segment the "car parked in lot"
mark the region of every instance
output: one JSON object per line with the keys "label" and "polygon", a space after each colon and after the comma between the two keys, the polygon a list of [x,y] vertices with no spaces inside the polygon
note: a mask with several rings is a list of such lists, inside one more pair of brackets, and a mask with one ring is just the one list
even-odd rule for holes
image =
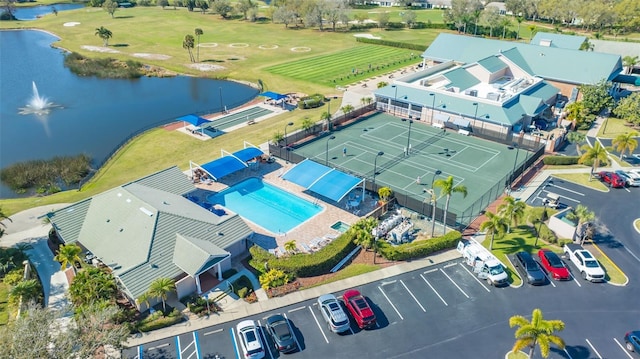
{"label": "car parked in lot", "polygon": [[330,294],[325,294],[316,299],[323,317],[327,323],[330,330],[335,333],[341,333],[350,329],[350,322],[348,317],[342,308],[342,307],[334,295]]}
{"label": "car parked in lot", "polygon": [[626,349],[632,352],[640,353],[640,330],[636,330],[638,331],[633,331],[626,333],[625,337],[624,338]]}
{"label": "car parked in lot", "polygon": [[621,177],[626,177],[627,185],[630,186],[636,187],[640,187],[640,173],[636,171],[632,170],[625,171],[617,170],[616,173],[621,172],[624,176],[621,175]]}
{"label": "car parked in lot", "polygon": [[346,307],[356,321],[356,323],[360,329],[370,328],[376,325],[376,318],[375,314],[369,305],[366,299],[358,290],[350,289],[343,294],[343,299]]}
{"label": "car parked in lot", "polygon": [[559,256],[555,253],[549,250],[542,249],[538,251],[538,256],[543,267],[549,274],[554,280],[570,280],[570,274],[568,270],[564,264]]}
{"label": "car parked in lot", "polygon": [[608,187],[617,188],[622,188],[626,185],[624,181],[620,176],[613,172],[606,171],[602,171],[598,173],[599,179],[610,186]]}
{"label": "car parked in lot", "polygon": [[265,357],[265,352],[258,331],[256,324],[253,320],[245,320],[237,324],[237,332],[240,339],[239,342],[245,358],[250,359],[261,359]]}
{"label": "car parked in lot", "polygon": [[522,251],[515,254],[515,266],[521,268],[526,276],[527,282],[532,285],[541,285],[546,283],[546,278],[544,274],[538,264],[531,255],[531,254],[527,252]]}
{"label": "car parked in lot", "polygon": [[289,323],[288,320],[279,314],[269,316],[266,320],[266,330],[274,342],[275,349],[282,353],[290,353],[297,350],[297,344]]}

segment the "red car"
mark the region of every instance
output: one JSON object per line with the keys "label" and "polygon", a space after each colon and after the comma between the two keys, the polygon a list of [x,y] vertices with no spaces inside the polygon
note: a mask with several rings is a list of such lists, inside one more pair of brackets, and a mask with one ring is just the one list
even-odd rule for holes
{"label": "red car", "polygon": [[358,290],[350,289],[343,294],[343,298],[347,310],[351,313],[360,329],[370,328],[376,325],[376,316],[365,298]]}
{"label": "red car", "polygon": [[611,187],[616,188],[621,188],[625,187],[625,181],[617,174],[613,172],[603,171],[602,171],[598,173],[600,180],[607,184]]}
{"label": "red car", "polygon": [[539,258],[541,263],[543,267],[552,278],[556,280],[570,280],[570,274],[568,270],[564,264],[559,256],[555,253],[549,250],[541,249],[538,253]]}

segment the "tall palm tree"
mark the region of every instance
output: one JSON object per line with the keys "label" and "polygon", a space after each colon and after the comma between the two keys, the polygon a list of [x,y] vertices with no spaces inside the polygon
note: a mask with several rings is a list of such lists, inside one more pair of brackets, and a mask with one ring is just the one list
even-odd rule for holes
{"label": "tall palm tree", "polygon": [[512,316],[509,320],[509,324],[511,328],[515,327],[519,327],[515,333],[516,342],[514,344],[512,351],[517,352],[529,346],[529,359],[533,356],[537,344],[540,348],[542,357],[548,358],[551,342],[564,350],[565,344],[564,340],[553,332],[561,331],[565,328],[565,324],[560,320],[544,320],[541,309],[534,309],[530,321],[519,315]]}
{"label": "tall palm tree", "polygon": [[619,153],[620,151],[620,160],[623,156],[627,149],[631,154],[636,149],[638,145],[638,140],[634,137],[638,137],[639,133],[636,131],[632,131],[622,134],[618,135],[614,140],[613,138],[612,144]]}
{"label": "tall palm tree", "polygon": [[623,66],[626,67],[626,71],[627,75],[632,73],[635,66],[636,65],[637,65],[639,61],[639,57],[637,56],[624,56],[622,60],[623,60]]}
{"label": "tall palm tree", "polygon": [[352,225],[349,229],[350,232],[353,236],[353,240],[355,244],[360,245],[367,250],[373,248],[375,244],[375,239],[372,234],[372,230],[377,226],[377,221],[374,217],[370,217],[359,221]]}
{"label": "tall palm tree", "polygon": [[331,131],[331,113],[327,111],[321,113],[320,118],[323,121],[327,121],[327,130],[330,131]]}
{"label": "tall palm tree", "polygon": [[147,308],[150,308],[150,303],[151,295],[147,292],[146,292],[141,295],[140,296],[137,300],[139,304],[146,304]]}
{"label": "tall palm tree", "polygon": [[497,234],[500,236],[504,234],[507,230],[507,226],[506,222],[504,218],[498,215],[488,211],[484,214],[488,217],[488,220],[484,222],[480,225],[480,231],[486,232],[487,234],[491,234],[490,247],[489,249],[492,250],[495,236]]}
{"label": "tall palm tree", "polygon": [[585,226],[589,223],[595,220],[595,213],[589,210],[587,206],[580,204],[576,206],[576,208],[569,212],[566,217],[570,220],[578,220],[578,225],[577,223],[578,233],[582,244],[585,238],[586,230]]}
{"label": "tall palm tree", "polygon": [[175,283],[172,279],[168,278],[158,278],[152,282],[148,291],[149,295],[156,298],[160,298],[162,300],[163,308],[163,312],[166,312],[166,301],[168,298],[169,293],[175,291]]}
{"label": "tall palm tree", "polygon": [[55,260],[61,263],[61,270],[65,270],[69,264],[73,268],[75,274],[75,268],[74,263],[82,260],[80,256],[82,249],[78,245],[71,243],[73,244],[61,245],[54,259]]}
{"label": "tall palm tree", "polygon": [[284,248],[287,253],[295,253],[297,249],[297,244],[295,240],[291,240],[284,243]]}
{"label": "tall palm tree", "polygon": [[510,196],[504,197],[504,199],[502,204],[498,207],[498,214],[506,219],[507,219],[507,233],[510,233],[510,229],[511,225],[518,226],[519,222],[524,216],[526,207],[526,203],[521,201],[517,201],[514,197]]}
{"label": "tall palm tree", "polygon": [[195,46],[195,40],[193,36],[191,35],[185,35],[183,42],[183,48],[187,50],[189,54],[190,60],[191,62],[195,62],[195,59],[193,55],[192,50]]}
{"label": "tall palm tree", "polygon": [[203,30],[199,28],[196,28],[194,31],[195,35],[197,39],[197,52],[196,61],[199,62],[199,54],[200,36],[203,35]]}
{"label": "tall palm tree", "polygon": [[576,147],[577,152],[580,156],[582,154],[580,148],[580,144],[584,141],[586,137],[584,133],[576,131],[570,131],[566,136],[566,138],[569,142],[574,144]]}
{"label": "tall palm tree", "polygon": [[457,185],[458,186],[454,185],[454,180],[453,176],[449,176],[448,178],[444,179],[437,179],[433,184],[434,187],[440,188],[440,196],[446,196],[446,200],[444,216],[443,221],[443,234],[446,234],[446,223],[448,211],[451,195],[454,193],[461,193],[465,199],[468,193],[467,187],[461,184]]}
{"label": "tall palm tree", "polygon": [[582,149],[587,151],[579,158],[579,163],[589,162],[592,161],[592,166],[589,181],[591,181],[594,173],[599,166],[600,162],[608,162],[607,152],[606,148],[601,145],[599,141],[596,141],[593,147],[589,147],[585,144],[585,148]]}
{"label": "tall palm tree", "polygon": [[342,112],[344,113],[346,117],[349,117],[350,113],[354,110],[354,107],[352,105],[348,104],[341,108]]}
{"label": "tall palm tree", "polygon": [[113,33],[105,27],[101,26],[102,27],[96,28],[95,35],[101,38],[105,47],[108,46],[108,41],[113,35]]}

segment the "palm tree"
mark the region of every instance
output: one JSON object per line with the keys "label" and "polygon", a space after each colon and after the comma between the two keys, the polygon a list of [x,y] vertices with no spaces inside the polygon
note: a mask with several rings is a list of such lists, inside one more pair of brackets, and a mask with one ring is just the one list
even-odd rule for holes
{"label": "palm tree", "polygon": [[534,309],[532,313],[531,322],[519,315],[512,316],[509,320],[509,324],[511,328],[518,326],[515,335],[516,341],[512,349],[513,352],[517,352],[529,346],[529,359],[533,356],[535,350],[536,344],[540,347],[541,354],[544,358],[548,358],[551,342],[564,350],[565,344],[563,339],[553,333],[565,329],[565,324],[560,320],[544,320],[541,309]]}
{"label": "palm tree", "polygon": [[486,232],[487,234],[491,234],[490,249],[491,251],[493,248],[493,244],[496,233],[499,236],[503,235],[507,229],[507,225],[504,218],[498,215],[488,211],[484,214],[488,217],[488,220],[484,222],[480,225],[480,231]]}
{"label": "palm tree", "polygon": [[626,67],[626,71],[627,75],[632,73],[635,66],[636,65],[637,65],[639,61],[639,57],[637,56],[624,56],[622,60],[623,60],[623,66]]}
{"label": "palm tree", "polygon": [[595,213],[589,210],[585,205],[579,204],[576,208],[571,211],[567,214],[566,218],[570,220],[577,220],[578,222],[577,226],[578,230],[578,234],[580,238],[581,245],[586,237],[586,230],[585,226],[589,223],[595,220]]}
{"label": "palm tree", "polygon": [[74,264],[82,260],[80,256],[82,249],[78,245],[71,243],[73,244],[61,245],[54,259],[55,260],[61,263],[61,270],[65,270],[69,264],[73,268],[75,274],[75,268]]}
{"label": "palm tree", "polygon": [[586,148],[589,145],[585,145],[586,151],[579,159],[579,163],[582,163],[592,161],[592,166],[589,181],[591,181],[594,173],[597,169],[601,161],[606,162],[608,161],[607,152],[606,148],[601,145],[599,141],[596,141],[593,147]]}
{"label": "palm tree", "polygon": [[524,216],[526,207],[526,203],[521,201],[517,201],[514,197],[510,196],[504,197],[504,199],[502,204],[498,207],[498,211],[499,215],[507,219],[507,233],[511,233],[510,232],[511,223],[516,227]]}
{"label": "palm tree", "polygon": [[30,280],[22,281],[17,284],[12,288],[10,292],[10,296],[17,298],[22,297],[22,302],[27,303],[38,298],[40,291],[38,282],[34,278]]}
{"label": "palm tree", "polygon": [[327,130],[330,131],[331,131],[331,113],[327,111],[326,112],[322,112],[320,118],[323,121],[327,121]]}
{"label": "palm tree", "polygon": [[150,301],[151,297],[149,293],[147,292],[146,292],[141,295],[140,296],[137,300],[139,304],[144,304],[148,307],[146,308],[150,308]]}
{"label": "palm tree", "polygon": [[[3,212],[1,206],[0,209],[0,221],[6,219],[10,222],[12,222],[11,218],[8,216]],[[6,227],[5,224],[0,222],[2,225]]]}
{"label": "palm tree", "polygon": [[203,30],[199,28],[197,28],[194,30],[197,41],[197,58],[196,56],[197,62],[199,62],[199,54],[200,36],[203,35]]}
{"label": "palm tree", "polygon": [[101,38],[105,47],[108,46],[108,41],[113,35],[113,33],[105,27],[101,26],[102,27],[96,28],[96,30],[95,35]]}
{"label": "palm tree", "polygon": [[301,127],[305,132],[309,132],[312,129],[315,124],[310,118],[306,117],[302,120]]}
{"label": "palm tree", "polygon": [[162,300],[163,308],[163,312],[166,312],[166,301],[168,298],[169,293],[175,291],[175,283],[172,279],[168,278],[158,278],[152,282],[148,291],[149,295],[156,298],[160,298]]}
{"label": "palm tree", "polygon": [[284,248],[287,253],[295,253],[297,250],[297,244],[295,240],[291,240],[284,243]]}
{"label": "palm tree", "polygon": [[341,108],[342,112],[347,116],[345,117],[349,117],[349,115],[354,109],[354,107],[352,105],[348,104]]}
{"label": "palm tree", "polygon": [[446,223],[448,211],[451,195],[454,193],[461,193],[465,199],[468,193],[467,187],[461,184],[454,186],[454,180],[453,176],[449,176],[448,178],[444,179],[437,179],[433,184],[434,187],[440,188],[440,196],[446,196],[446,202],[444,211],[443,228],[443,234],[446,234]]}
{"label": "palm tree", "polygon": [[613,145],[618,152],[620,152],[620,159],[622,160],[623,154],[628,150],[630,154],[636,149],[638,145],[638,140],[634,137],[638,137],[639,133],[636,131],[633,131],[618,135],[612,142]]}
{"label": "palm tree", "polygon": [[588,114],[583,102],[573,102],[566,106],[567,115],[566,116],[567,119],[572,122],[574,131],[577,128],[578,124],[583,122],[587,114]]}
{"label": "palm tree", "polygon": [[195,40],[193,36],[191,35],[185,35],[183,42],[183,48],[187,50],[189,54],[191,62],[195,62],[195,59],[193,55],[192,50],[194,48],[195,44]]}
{"label": "palm tree", "polygon": [[377,220],[372,217],[367,218],[357,222],[348,229],[353,236],[353,240],[356,245],[361,245],[366,251],[374,247],[375,243],[375,239],[372,234],[372,230],[377,226]]}
{"label": "palm tree", "polygon": [[576,147],[577,152],[580,156],[582,154],[580,148],[580,143],[584,141],[586,137],[584,133],[576,131],[571,131],[566,135],[566,139],[571,143],[573,143]]}

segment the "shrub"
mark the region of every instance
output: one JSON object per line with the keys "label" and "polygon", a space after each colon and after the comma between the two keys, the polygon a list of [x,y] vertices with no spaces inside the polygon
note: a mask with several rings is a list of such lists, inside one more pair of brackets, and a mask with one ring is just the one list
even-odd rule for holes
{"label": "shrub", "polygon": [[162,328],[168,327],[175,324],[180,322],[184,319],[181,313],[176,309],[175,309],[166,316],[162,316],[162,312],[158,311],[150,315],[146,318],[139,322],[135,329],[141,332],[146,332]]}
{"label": "shrub", "polygon": [[278,258],[265,250],[258,246],[254,246],[249,249],[252,256],[250,262],[251,266],[263,274],[266,271],[265,266],[269,269],[278,269],[295,277],[309,277],[329,273],[330,270],[356,246],[353,242],[353,235],[348,232],[344,233],[334,240],[318,251],[311,254],[303,253],[288,257]]}
{"label": "shrub", "polygon": [[301,108],[304,109],[308,109],[315,108],[319,107],[323,105],[325,99],[323,95],[319,94],[313,94],[313,95],[302,97],[298,103]]}
{"label": "shrub", "polygon": [[276,287],[281,286],[290,282],[292,278],[286,273],[282,270],[276,269],[270,269],[269,271],[261,275],[259,279],[262,287],[265,289],[270,289]]}
{"label": "shrub", "polygon": [[232,283],[234,293],[237,295],[242,298],[243,296],[240,295],[240,291],[244,288],[249,292],[253,290],[253,286],[249,278],[243,275],[237,279]]}
{"label": "shrub", "polygon": [[579,163],[579,156],[548,156],[544,157],[543,162],[546,165],[574,165]]}
{"label": "shrub", "polygon": [[238,289],[237,294],[239,298],[245,298],[247,295],[249,291],[250,290],[246,287],[241,287],[243,288]]}
{"label": "shrub", "polygon": [[385,243],[380,249],[379,252],[384,258],[395,261],[402,260],[408,260],[423,257],[432,253],[446,249],[455,248],[462,237],[460,232],[456,231],[451,231],[440,237],[426,240],[416,241],[410,243],[394,246]]}
{"label": "shrub", "polygon": [[21,282],[22,282],[24,275],[24,269],[23,267],[19,267],[14,269],[9,272],[4,276],[3,281],[6,284],[10,286],[14,286]]}
{"label": "shrub", "polygon": [[357,37],[356,40],[357,42],[366,43],[385,46],[400,48],[414,50],[422,52],[428,48],[426,46],[422,45],[393,41],[378,39],[367,38],[361,37]]}

